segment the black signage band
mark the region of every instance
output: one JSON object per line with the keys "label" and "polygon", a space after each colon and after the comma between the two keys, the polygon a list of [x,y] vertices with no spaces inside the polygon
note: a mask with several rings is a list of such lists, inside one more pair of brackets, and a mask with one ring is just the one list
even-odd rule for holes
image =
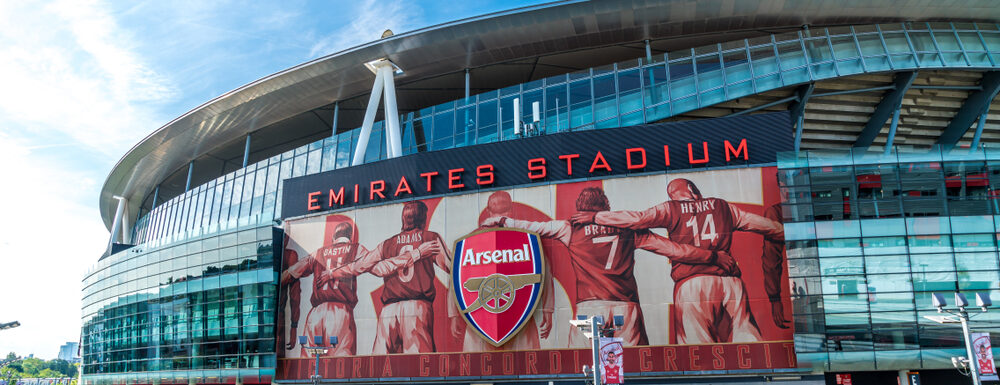
{"label": "black signage band", "polygon": [[793,150],[790,115],[786,111],[753,115],[655,124],[609,129],[561,133],[417,154],[285,180],[282,202],[282,219],[355,206],[482,189],[639,173],[737,165],[774,163],[777,152]]}

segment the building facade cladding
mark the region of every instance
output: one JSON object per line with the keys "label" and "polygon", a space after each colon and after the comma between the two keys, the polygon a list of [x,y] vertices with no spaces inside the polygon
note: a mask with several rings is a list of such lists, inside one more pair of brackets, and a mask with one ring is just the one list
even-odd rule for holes
{"label": "building facade cladding", "polygon": [[[965,356],[965,341],[955,325],[942,325],[923,317],[937,314],[931,303],[931,293],[962,292],[969,296],[982,292],[1000,299],[1000,271],[997,252],[997,235],[1000,231],[1000,150],[988,148],[970,152],[968,148],[944,151],[937,148],[927,152],[829,153],[813,151],[779,157],[779,178],[786,193],[785,230],[795,317],[796,347],[801,362],[810,362],[829,371],[844,371],[951,368],[950,356]],[[973,328],[985,332],[1000,332],[1000,315],[990,312],[976,316]]]}
{"label": "building facade cladding", "polygon": [[277,277],[272,253],[271,226],[262,226],[200,237],[157,247],[141,246],[103,258],[84,280],[82,350],[84,380],[94,384],[129,383],[267,383],[273,374],[275,341],[274,310]]}
{"label": "building facade cladding", "polygon": [[[132,230],[135,248],[103,258],[85,277],[83,295],[83,380],[90,384],[268,382],[274,373],[277,262],[272,252],[271,226],[281,215],[282,180],[349,166],[359,130],[353,129],[252,164],[156,205],[151,212],[142,213]],[[976,221],[977,232],[962,233],[969,220],[994,222],[989,200],[951,199],[947,170],[955,162],[938,159],[939,169],[922,168],[942,185],[935,195],[878,195],[856,178],[869,166],[850,163],[829,166],[812,162],[820,154],[811,152],[805,159],[794,158],[781,164],[789,193],[789,228],[802,233],[789,240],[793,280],[796,284],[795,309],[801,362],[817,365],[817,371],[944,367],[961,345],[954,332],[920,320],[931,290],[996,290],[997,260],[993,230]],[[523,120],[530,121],[531,103],[540,102],[545,133],[627,126],[659,121],[724,101],[819,80],[868,73],[920,69],[994,69],[1000,66],[1000,26],[993,24],[909,23],[816,29],[682,50],[542,79],[407,113],[401,117],[404,154],[480,144],[515,138],[511,105],[516,97],[525,107]],[[366,163],[386,158],[382,123],[377,122],[368,145]],[[893,160],[890,165],[901,185],[911,178],[899,168],[914,161]],[[843,184],[837,195],[830,189],[805,202],[820,186],[838,183]],[[969,202],[983,203],[980,214],[964,214],[975,205]],[[948,270],[935,270],[944,259],[953,265]],[[991,171],[988,151],[979,162]],[[969,262],[989,253],[991,262]],[[841,177],[825,170],[849,170]],[[863,217],[877,208],[877,218]]]}

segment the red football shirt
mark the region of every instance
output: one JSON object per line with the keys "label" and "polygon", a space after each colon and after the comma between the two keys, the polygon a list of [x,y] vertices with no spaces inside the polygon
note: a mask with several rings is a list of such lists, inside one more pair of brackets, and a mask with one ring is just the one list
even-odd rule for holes
{"label": "red football shirt", "polygon": [[[404,267],[389,275],[384,277],[384,286],[381,298],[384,304],[392,303],[407,300],[425,300],[433,302],[435,295],[434,281],[435,277],[434,266],[435,258],[421,258],[409,266]],[[382,243],[381,258],[390,258],[414,250],[422,243],[436,240],[440,238],[437,233],[420,229],[405,231],[391,237]]]}
{"label": "red football shirt", "polygon": [[[602,212],[594,216],[597,224],[635,229],[664,228],[668,231],[670,239],[680,244],[690,245],[701,249],[730,252],[733,231],[749,231],[764,235],[766,239],[783,241],[783,228],[781,224],[758,215],[745,212],[724,200],[716,198],[697,199],[665,202],[643,211],[624,211]],[[708,275],[725,276],[730,274],[718,266],[710,264],[691,264],[675,260],[672,266],[671,278],[676,282],[698,275]]]}
{"label": "red football shirt", "polygon": [[314,286],[310,301],[314,307],[326,302],[338,302],[354,306],[358,300],[356,292],[356,277],[345,278],[332,280],[322,279],[324,271],[330,271],[341,267],[355,261],[358,253],[358,244],[344,239],[338,239],[337,243],[318,249],[314,255],[316,262],[313,267]]}

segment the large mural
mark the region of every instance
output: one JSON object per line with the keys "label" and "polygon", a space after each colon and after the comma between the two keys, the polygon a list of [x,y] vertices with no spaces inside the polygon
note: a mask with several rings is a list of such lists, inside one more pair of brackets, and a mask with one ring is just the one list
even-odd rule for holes
{"label": "large mural", "polygon": [[287,220],[279,302],[278,379],[308,379],[316,364],[297,339],[337,336],[340,343],[319,360],[321,374],[329,378],[485,376],[517,374],[569,374],[590,363],[589,340],[567,321],[583,316],[624,317],[624,323],[606,336],[622,339],[624,373],[795,368],[788,283],[776,170],[771,167],[742,168],[621,177],[475,192],[366,207]]}

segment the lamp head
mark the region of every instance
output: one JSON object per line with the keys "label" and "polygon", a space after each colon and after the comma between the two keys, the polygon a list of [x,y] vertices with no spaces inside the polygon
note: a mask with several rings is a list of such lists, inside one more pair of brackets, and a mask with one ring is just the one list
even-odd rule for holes
{"label": "lamp head", "polygon": [[339,341],[337,336],[332,336],[330,337],[329,338],[329,342],[331,347],[336,347]]}
{"label": "lamp head", "polygon": [[968,302],[967,298],[961,293],[957,292],[955,294],[955,302],[956,306],[960,308],[964,308],[968,306]]}
{"label": "lamp head", "polygon": [[624,324],[624,316],[622,315],[615,315],[613,316],[614,326],[617,327],[622,327]]}
{"label": "lamp head", "polygon": [[304,346],[308,344],[308,337],[306,336],[299,336],[298,339],[299,343]]}
{"label": "lamp head", "polygon": [[324,340],[322,336],[314,336],[314,345],[318,346],[322,346],[324,344]]}
{"label": "lamp head", "polygon": [[937,308],[939,313],[943,312],[943,308],[947,306],[947,303],[945,299],[942,294],[936,293],[932,293],[932,302],[933,306]]}
{"label": "lamp head", "polygon": [[981,292],[976,294],[976,300],[977,306],[981,308],[985,312],[989,306],[993,306],[988,292]]}

